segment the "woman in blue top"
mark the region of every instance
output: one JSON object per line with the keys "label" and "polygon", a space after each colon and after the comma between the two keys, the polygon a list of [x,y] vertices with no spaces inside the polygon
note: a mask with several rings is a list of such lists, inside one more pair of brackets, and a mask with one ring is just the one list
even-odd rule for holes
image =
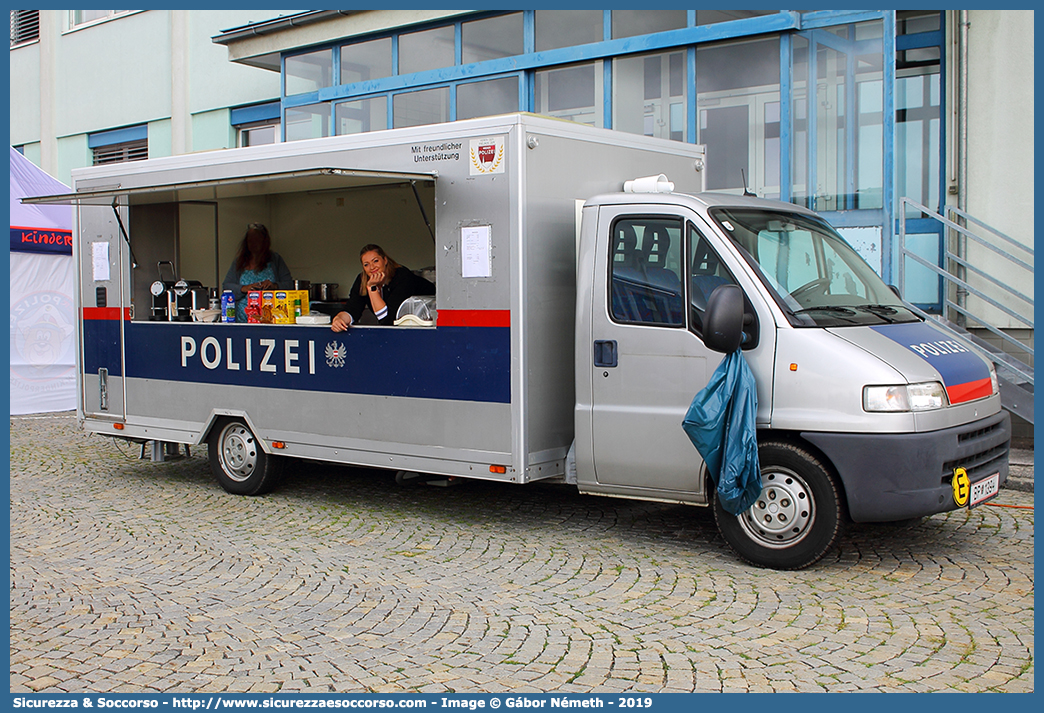
{"label": "woman in blue top", "polygon": [[270,249],[271,240],[267,229],[262,223],[252,223],[248,227],[234,260],[222,284],[222,290],[232,290],[236,300],[236,322],[247,322],[245,311],[247,292],[254,290],[292,289],[293,280],[289,269],[283,259],[276,253]]}

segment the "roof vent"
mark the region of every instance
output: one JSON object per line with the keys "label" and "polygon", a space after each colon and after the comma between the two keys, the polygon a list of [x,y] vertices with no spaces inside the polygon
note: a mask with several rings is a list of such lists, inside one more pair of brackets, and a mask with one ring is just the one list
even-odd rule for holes
{"label": "roof vent", "polygon": [[667,178],[663,173],[655,176],[649,176],[627,181],[624,184],[624,192],[629,193],[670,193],[674,191],[674,183],[667,180]]}

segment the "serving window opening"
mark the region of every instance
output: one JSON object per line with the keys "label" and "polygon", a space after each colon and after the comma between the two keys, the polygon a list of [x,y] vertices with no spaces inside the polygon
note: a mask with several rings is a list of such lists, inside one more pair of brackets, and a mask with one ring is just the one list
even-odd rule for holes
{"label": "serving window opening", "polygon": [[[334,315],[343,309],[350,289],[362,271],[359,252],[367,245],[379,245],[389,257],[431,283],[437,285],[435,239],[436,186],[433,176],[324,169],[202,184],[113,193],[117,206],[102,207],[102,195],[93,196],[94,206],[80,199],[80,212],[115,209],[132,256],[129,290],[133,321],[221,321],[212,312],[215,298],[220,300],[223,283],[251,224],[267,227],[272,249],[286,265],[294,284],[277,289],[293,289],[306,298],[304,313]],[[435,295],[410,308],[414,318],[403,321],[408,325],[434,324],[423,317],[435,313]],[[369,311],[357,324],[377,324]]]}

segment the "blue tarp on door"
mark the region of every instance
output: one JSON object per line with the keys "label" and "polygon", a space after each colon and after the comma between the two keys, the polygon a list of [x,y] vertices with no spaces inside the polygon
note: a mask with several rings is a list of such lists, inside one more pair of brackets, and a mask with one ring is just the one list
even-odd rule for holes
{"label": "blue tarp on door", "polygon": [[682,423],[682,427],[705,461],[723,507],[729,513],[737,515],[749,509],[762,491],[756,432],[757,395],[754,377],[739,349],[726,355],[713,374],[707,386],[695,396]]}

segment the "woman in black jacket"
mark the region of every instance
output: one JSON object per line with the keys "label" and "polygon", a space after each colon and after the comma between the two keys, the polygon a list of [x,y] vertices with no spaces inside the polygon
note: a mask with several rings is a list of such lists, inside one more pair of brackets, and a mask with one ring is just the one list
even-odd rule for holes
{"label": "woman in black jacket", "polygon": [[361,248],[360,255],[363,270],[354,283],[345,304],[345,310],[332,317],[331,328],[336,332],[344,331],[359,320],[366,309],[371,310],[381,325],[392,325],[401,304],[410,297],[420,295],[435,295],[435,285],[391,259],[379,245],[369,244]]}

